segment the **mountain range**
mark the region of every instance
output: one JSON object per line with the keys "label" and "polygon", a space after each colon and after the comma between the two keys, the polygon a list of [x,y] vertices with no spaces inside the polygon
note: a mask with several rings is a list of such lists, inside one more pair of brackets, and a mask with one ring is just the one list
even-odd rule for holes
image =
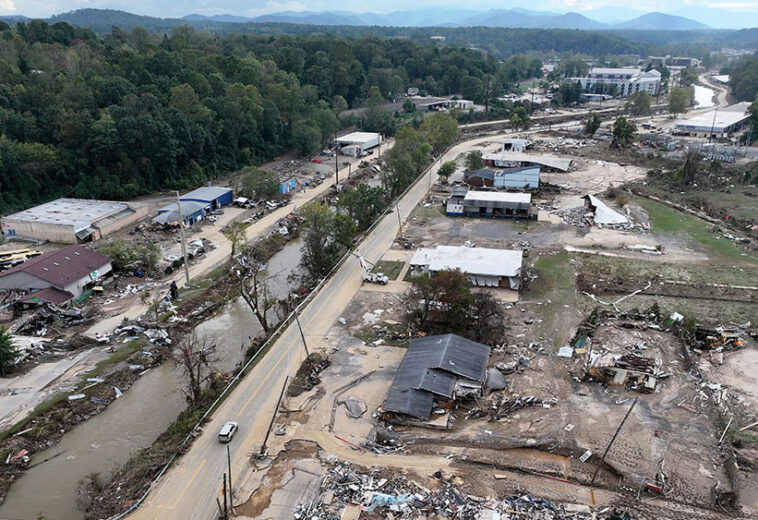
{"label": "mountain range", "polygon": [[527,10],[519,8],[509,9],[492,9],[484,11],[444,8],[429,8],[380,14],[376,13],[356,13],[340,11],[284,11],[248,18],[226,14],[222,15],[207,16],[192,14],[183,18],[189,21],[204,21],[250,23],[290,23],[316,25],[390,26],[401,27],[461,27],[478,26],[520,28],[602,30],[706,30],[712,27],[688,18],[656,12],[648,13],[628,20],[615,23],[603,23],[574,12],[560,13]]}
{"label": "mountain range", "polygon": [[[479,10],[438,7],[380,13],[356,13],[344,11],[285,11],[250,17],[227,14],[210,15],[190,14],[181,19],[157,18],[108,9],[81,9],[52,16],[48,19],[51,23],[63,21],[76,25],[89,26],[96,30],[109,30],[111,25],[118,25],[123,28],[137,26],[175,26],[181,23],[212,25],[236,23],[284,23],[325,26],[438,27],[472,27],[476,26],[510,28],[600,30],[617,30],[694,31],[712,29],[709,26],[689,18],[656,12],[649,13],[623,21],[602,22],[575,12],[563,13],[527,10],[523,8]],[[0,16],[0,20],[12,23],[29,20],[23,16]],[[598,10],[598,14],[607,19],[612,12]],[[621,13],[631,13],[620,9]]]}

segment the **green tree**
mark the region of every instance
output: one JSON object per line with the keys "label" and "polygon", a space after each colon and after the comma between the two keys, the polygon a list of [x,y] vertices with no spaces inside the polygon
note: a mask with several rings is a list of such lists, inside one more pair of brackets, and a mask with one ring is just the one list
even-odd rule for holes
{"label": "green tree", "polygon": [[635,125],[627,120],[624,116],[620,116],[614,122],[612,130],[613,137],[611,146],[615,148],[623,148],[630,145],[637,129]]}
{"label": "green tree", "polygon": [[447,183],[449,177],[456,171],[456,162],[451,160],[446,162],[442,163],[437,172],[440,177]]}
{"label": "green tree", "polygon": [[680,114],[686,112],[690,105],[691,105],[693,96],[690,89],[680,88],[673,88],[669,96],[668,107],[669,111],[674,114]]}
{"label": "green tree", "polygon": [[589,117],[585,123],[584,130],[587,135],[594,135],[600,127],[602,122],[601,117],[597,114],[593,114],[590,118]]}
{"label": "green tree", "polygon": [[425,136],[427,141],[432,147],[432,154],[437,155],[452,145],[458,137],[458,123],[455,119],[448,115],[443,113],[435,113],[425,119],[419,130]]}
{"label": "green tree", "polygon": [[692,149],[688,149],[685,154],[683,163],[681,169],[681,177],[683,185],[690,185],[695,182],[702,158],[701,154],[696,150]]}
{"label": "green tree", "polygon": [[626,108],[631,116],[642,116],[650,114],[651,100],[650,96],[647,92],[641,91],[628,96],[626,103]]}
{"label": "green tree", "polygon": [[11,334],[4,326],[0,326],[0,372],[5,375],[8,368],[14,365],[16,361],[20,356],[20,352],[13,342]]}
{"label": "green tree", "polygon": [[293,144],[299,151],[302,155],[307,156],[316,152],[321,148],[322,140],[322,134],[321,129],[316,121],[309,119],[300,123],[295,127],[292,138]]}
{"label": "green tree", "polygon": [[443,270],[429,275],[423,275],[413,279],[412,285],[407,296],[404,300],[405,320],[408,326],[412,331],[430,334],[442,334],[447,333],[464,334],[469,326],[470,309],[473,299],[470,282],[464,273],[459,270]]}
{"label": "green tree", "polygon": [[482,156],[482,152],[478,150],[473,150],[467,154],[466,159],[466,171],[474,171],[479,170],[485,167],[485,165]]}
{"label": "green tree", "polygon": [[414,103],[413,103],[411,99],[406,99],[404,103],[403,104],[403,108],[404,112],[408,113],[412,113],[416,111],[416,108]]}
{"label": "green tree", "polygon": [[355,188],[350,188],[344,191],[340,194],[338,203],[357,224],[357,230],[363,231],[369,228],[376,218],[387,207],[386,196],[386,191],[381,187],[372,187],[366,184],[360,184]]}
{"label": "green tree", "polygon": [[231,244],[231,249],[230,258],[234,258],[238,250],[246,241],[246,234],[247,226],[244,222],[235,220],[227,225],[222,232],[224,236]]}
{"label": "green tree", "polygon": [[512,112],[510,117],[510,121],[513,126],[517,129],[523,129],[527,128],[530,122],[530,117],[526,110],[523,106],[517,106]]}
{"label": "green tree", "polygon": [[271,198],[278,194],[280,182],[278,177],[275,173],[255,167],[249,167],[242,170],[233,182],[236,192],[242,196],[248,198]]}
{"label": "green tree", "polygon": [[312,202],[305,205],[301,210],[301,216],[303,220],[303,254],[301,263],[313,281],[323,278],[337,262],[341,256],[351,245],[356,231],[355,223],[349,216],[333,210],[327,203]]}

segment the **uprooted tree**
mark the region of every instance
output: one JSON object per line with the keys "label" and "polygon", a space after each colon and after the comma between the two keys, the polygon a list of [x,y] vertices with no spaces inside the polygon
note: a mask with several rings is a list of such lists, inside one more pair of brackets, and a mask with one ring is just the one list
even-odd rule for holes
{"label": "uprooted tree", "polygon": [[[268,335],[272,327],[270,323],[270,312],[277,306],[278,300],[271,293],[268,286],[268,281],[273,277],[278,275],[265,276],[263,269],[263,265],[258,263],[252,263],[254,264],[245,266],[241,274],[242,278],[240,285],[240,292],[244,300],[253,313],[256,317],[266,335]],[[275,320],[278,321],[279,317]]]}
{"label": "uprooted tree", "polygon": [[350,246],[356,231],[356,225],[351,217],[335,210],[327,204],[318,202],[310,202],[301,209],[301,215],[303,219],[302,231],[303,249],[302,264],[312,281],[319,280],[326,275]]}
{"label": "uprooted tree", "polygon": [[428,275],[423,275],[414,279],[410,290],[404,300],[405,319],[407,327],[414,333],[436,334],[455,333],[485,343],[494,344],[502,340],[505,333],[504,312],[491,291],[473,291],[466,275],[459,270],[444,270]]}

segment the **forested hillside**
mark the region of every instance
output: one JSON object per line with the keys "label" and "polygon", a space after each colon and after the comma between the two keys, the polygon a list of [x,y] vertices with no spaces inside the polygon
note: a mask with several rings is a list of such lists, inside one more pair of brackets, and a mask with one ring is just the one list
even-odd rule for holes
{"label": "forested hillside", "polygon": [[[197,185],[222,173],[267,160],[291,148],[312,151],[327,142],[342,122],[335,116],[345,109],[363,105],[370,91],[389,99],[413,84],[432,94],[464,93],[478,101],[540,71],[539,63],[518,55],[502,63],[472,50],[421,46],[404,39],[383,39],[367,36],[353,40],[321,35],[303,35],[270,37],[235,34],[219,37],[184,26],[174,29],[170,35],[155,35],[138,28],[128,32],[117,29],[104,36],[60,22],[52,25],[36,20],[12,28],[0,21],[0,212],[4,213],[59,196],[126,198],[163,188],[185,188]],[[363,120],[364,129],[379,125],[387,132],[385,114],[373,110],[374,120]]]}

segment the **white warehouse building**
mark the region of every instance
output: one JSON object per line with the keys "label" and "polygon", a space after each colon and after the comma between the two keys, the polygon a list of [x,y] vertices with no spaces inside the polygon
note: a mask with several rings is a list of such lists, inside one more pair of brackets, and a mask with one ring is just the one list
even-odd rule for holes
{"label": "white warehouse building", "polygon": [[615,85],[618,89],[619,95],[623,97],[642,91],[646,92],[652,96],[657,95],[660,87],[661,79],[661,73],[655,69],[645,72],[637,68],[602,68],[594,67],[589,73],[587,77],[578,79],[581,83],[584,90],[590,92],[599,90],[599,86],[606,86]]}

